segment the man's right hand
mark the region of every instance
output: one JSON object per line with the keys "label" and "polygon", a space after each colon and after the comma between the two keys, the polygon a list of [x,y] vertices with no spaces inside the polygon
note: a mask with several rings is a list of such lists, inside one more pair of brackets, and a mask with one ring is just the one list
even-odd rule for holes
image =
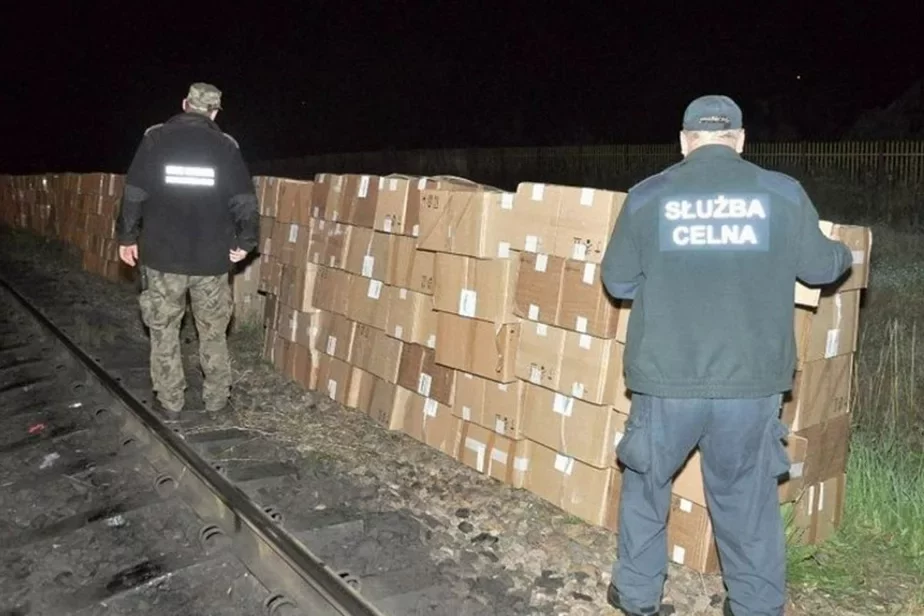
{"label": "man's right hand", "polygon": [[119,256],[121,261],[132,267],[136,265],[138,254],[138,248],[137,244],[119,246]]}

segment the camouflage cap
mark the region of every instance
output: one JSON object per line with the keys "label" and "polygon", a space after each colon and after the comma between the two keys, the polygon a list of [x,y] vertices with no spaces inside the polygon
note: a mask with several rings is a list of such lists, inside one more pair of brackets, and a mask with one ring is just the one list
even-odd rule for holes
{"label": "camouflage cap", "polygon": [[191,85],[188,93],[187,100],[189,107],[197,111],[208,112],[221,109],[221,91],[213,85],[201,82],[198,82]]}

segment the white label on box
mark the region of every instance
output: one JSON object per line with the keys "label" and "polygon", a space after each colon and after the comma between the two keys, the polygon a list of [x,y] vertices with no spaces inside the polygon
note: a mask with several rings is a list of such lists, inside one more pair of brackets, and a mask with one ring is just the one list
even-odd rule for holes
{"label": "white label on box", "polygon": [[616,449],[624,436],[624,432],[617,431],[614,436],[614,449]]}
{"label": "white label on box", "polygon": [[574,459],[557,453],[554,465],[554,468],[558,471],[566,475],[571,475],[574,465]]}
{"label": "white label on box", "polygon": [[470,289],[462,289],[460,293],[458,312],[459,316],[474,318],[477,310],[477,291]]}
{"label": "white label on box", "polygon": [[509,242],[499,242],[498,244],[497,257],[502,259],[509,258],[510,254],[511,246]]}
{"label": "white label on box", "polygon": [[331,255],[329,258],[329,267],[334,268],[336,263],[336,260],[334,255]]}
{"label": "white label on box", "polygon": [[341,191],[344,178],[342,175],[337,175],[334,180],[332,185],[333,189],[337,192]]}
{"label": "white label on box", "polygon": [[541,201],[544,195],[544,191],[545,185],[543,184],[534,184],[532,187],[532,192],[531,197],[533,201]]}
{"label": "white label on box", "polygon": [[498,386],[498,390],[502,392],[507,392],[508,390],[508,384],[504,383],[499,383]]}
{"label": "white label on box", "polygon": [[576,317],[576,330],[580,333],[586,333],[587,331],[588,322],[587,318],[583,317]]}
{"label": "white label on box", "polygon": [[[332,215],[332,219],[335,223],[336,222],[339,220],[340,213],[335,211]],[[340,232],[336,233],[339,234]],[[339,222],[338,225],[339,227]]]}
{"label": "white label on box", "polygon": [[375,263],[375,257],[370,255],[365,255],[363,258],[362,271],[361,275],[364,277],[370,278],[372,277]]}
{"label": "white label on box", "polygon": [[672,560],[677,564],[683,565],[685,560],[685,549],[678,545],[674,545],[672,553]]}
{"label": "white label on box", "polygon": [[538,320],[539,316],[539,306],[531,304],[528,310],[528,319],[534,321]]}
{"label": "white label on box", "polygon": [[556,393],[554,398],[553,409],[555,413],[568,417],[572,416],[573,406],[573,398],[564,395],[560,393]]}
{"label": "white label on box", "polygon": [[575,382],[572,387],[572,395],[574,398],[583,399],[585,391],[585,387],[583,383],[579,383]]}
{"label": "white label on box", "polygon": [[437,417],[438,405],[437,401],[429,398],[426,399],[424,406],[424,411],[427,416],[432,417]]}
{"label": "white label on box", "polygon": [[297,242],[298,234],[298,225],[293,223],[290,226],[288,237],[289,243],[293,243]]}
{"label": "white label on box", "polygon": [[528,252],[536,253],[538,249],[538,237],[531,235],[527,235],[525,239],[525,245],[524,250]]}
{"label": "white label on box", "polygon": [[536,330],[537,335],[541,337],[548,337],[548,325],[541,323],[537,323]]}
{"label": "white label on box", "polygon": [[328,394],[331,399],[336,399],[336,396],[338,384],[334,379],[329,379],[327,386]]}
{"label": "white label on box", "polygon": [[306,330],[310,338],[314,338],[317,336],[318,332],[318,327],[316,326],[309,326]]}
{"label": "white label on box", "polygon": [[380,297],[383,284],[381,281],[375,280],[370,280],[370,283],[367,295],[370,298],[378,300]]}
{"label": "white label on box", "polygon": [[426,189],[427,185],[427,181],[428,181],[426,177],[423,177],[418,180],[418,182],[417,186],[418,190],[422,190]]}
{"label": "white label on box", "polygon": [[322,219],[318,221],[318,226],[319,230],[323,231],[325,228],[326,221]]}
{"label": "white label on box", "polygon": [[529,458],[521,457],[514,457],[514,469],[519,472],[527,472],[529,469]]}
{"label": "white label on box", "polygon": [[825,352],[825,359],[829,359],[838,355],[839,349],[839,343],[840,329],[830,329],[827,333]]}
{"label": "white label on box", "polygon": [[408,296],[408,290],[403,288],[399,289],[399,298],[402,300],[406,300]]}
{"label": "white label on box", "polygon": [[326,354],[330,356],[335,355],[337,346],[337,338],[333,336],[329,336],[327,341],[326,350]]}
{"label": "white label on box", "polygon": [[463,406],[462,410],[462,414],[463,420],[467,421],[471,421],[471,416],[472,410],[471,408],[467,406]]}
{"label": "white label on box", "polygon": [[271,250],[271,238],[266,238],[264,241],[263,254],[270,254]]}
{"label": "white label on box", "polygon": [[854,265],[863,265],[865,262],[865,250],[852,250],[852,261]]}
{"label": "white label on box", "polygon": [[501,205],[502,209],[509,210],[513,209],[514,203],[514,193],[504,193],[501,198]]}
{"label": "white label on box", "polygon": [[586,334],[582,334],[579,338],[579,346],[586,350],[590,350],[592,346],[592,337]]}
{"label": "white label on box", "polygon": [[395,178],[393,178],[389,180],[388,185],[388,190],[392,192],[394,192],[398,190],[398,180]]}
{"label": "white label on box", "polygon": [[383,228],[384,232],[388,233],[392,233],[393,227],[393,221],[390,215],[384,219],[383,224]]}
{"label": "white label on box", "polygon": [[593,188],[582,188],[581,191],[580,201],[580,205],[585,206],[592,206],[595,192]]}
{"label": "white label on box", "polygon": [[395,334],[395,338],[400,339],[398,340],[403,339],[403,327],[400,325],[396,325],[394,329]]}
{"label": "white label on box", "polygon": [[358,198],[366,198],[368,195],[370,180],[370,176],[363,175],[361,177],[358,192]]}
{"label": "white label on box", "polygon": [[476,467],[479,472],[484,472],[484,466],[486,445],[472,438],[466,438],[465,447],[470,450],[476,452]]}
{"label": "white label on box", "polygon": [[496,418],[495,425],[495,432],[499,434],[504,434],[506,431],[506,420],[502,418]]}
{"label": "white label on box", "polygon": [[491,459],[503,465],[507,465],[508,456],[506,452],[500,450],[496,448],[492,448],[491,455]]}
{"label": "white label on box", "polygon": [[548,255],[544,254],[537,254],[536,258],[535,267],[535,271],[542,272],[546,272],[548,263]]}
{"label": "white label on box", "polygon": [[[314,206],[313,211],[313,217],[315,218],[319,218],[319,208],[318,206]],[[321,227],[323,230],[323,225]]]}
{"label": "white label on box", "polygon": [[541,369],[534,364],[530,366],[530,381],[535,384],[541,384]]}
{"label": "white label on box", "polygon": [[688,513],[692,513],[693,509],[693,504],[691,501],[681,498],[679,501],[679,509],[683,512]]}
{"label": "white label on box", "polygon": [[587,248],[586,244],[582,242],[575,242],[573,246],[572,255],[572,259],[580,261],[586,260]]}
{"label": "white label on box", "polygon": [[592,263],[586,263],[584,267],[583,273],[582,280],[584,284],[590,285],[594,284],[595,280],[596,268],[596,264]]}
{"label": "white label on box", "polygon": [[378,187],[381,192],[384,189],[385,185],[385,178],[383,177],[379,177],[378,183]]}
{"label": "white label on box", "polygon": [[418,392],[421,396],[429,397],[430,392],[432,384],[432,378],[429,374],[421,373],[419,377]]}
{"label": "white label on box", "polygon": [[789,473],[790,479],[797,479],[803,477],[804,467],[804,462],[793,463],[790,467]]}
{"label": "white label on box", "polygon": [[419,235],[419,224],[415,224],[412,228],[412,236],[414,237],[418,237]]}
{"label": "white label on box", "polygon": [[289,323],[290,327],[290,337],[293,342],[296,338],[296,334],[298,327],[298,312],[295,312],[291,318]]}
{"label": "white label on box", "polygon": [[428,348],[434,349],[436,345],[437,340],[437,336],[435,334],[431,334],[428,338],[426,346],[430,347]]}

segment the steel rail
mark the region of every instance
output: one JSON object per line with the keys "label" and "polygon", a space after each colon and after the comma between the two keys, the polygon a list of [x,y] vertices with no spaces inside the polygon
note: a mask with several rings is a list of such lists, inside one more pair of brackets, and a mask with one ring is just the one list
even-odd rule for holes
{"label": "steel rail", "polygon": [[241,561],[272,593],[266,607],[274,614],[304,614],[314,616],[385,616],[298,540],[281,527],[248,496],[201,457],[176,433],[143,404],[95,359],[88,354],[35,305],[0,275],[0,284],[93,375],[127,412],[119,413],[124,428],[139,441],[145,452],[155,459],[162,474],[158,488],[162,494],[166,486],[179,491],[182,498],[204,519],[218,526],[231,541],[232,549]]}

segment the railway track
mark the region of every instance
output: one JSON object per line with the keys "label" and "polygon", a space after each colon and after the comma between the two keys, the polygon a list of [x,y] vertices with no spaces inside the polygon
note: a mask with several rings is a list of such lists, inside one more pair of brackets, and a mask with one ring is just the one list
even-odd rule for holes
{"label": "railway track", "polygon": [[[361,595],[350,573],[333,570],[284,527],[278,510],[258,504],[244,488],[277,484],[291,473],[284,465],[270,464],[229,467],[211,463],[201,453],[216,445],[248,438],[232,430],[206,430],[185,435],[181,427],[168,425],[97,357],[87,353],[11,283],[0,278],[0,579],[0,616],[47,614],[239,614],[384,615]],[[339,530],[336,524],[313,526],[335,536]]]}

